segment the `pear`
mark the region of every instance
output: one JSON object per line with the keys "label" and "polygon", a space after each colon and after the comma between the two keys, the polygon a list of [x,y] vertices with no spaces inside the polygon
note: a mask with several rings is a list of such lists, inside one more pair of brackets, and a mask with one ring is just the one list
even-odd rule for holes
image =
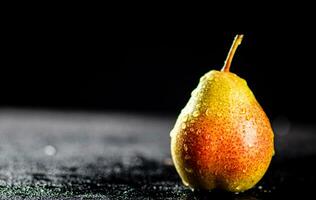
{"label": "pear", "polygon": [[238,46],[242,42],[243,35],[237,35],[230,50],[224,65],[221,71],[212,70],[202,76],[196,89],[192,92],[191,97],[179,116],[174,127],[170,133],[171,139],[171,153],[174,165],[182,180],[183,184],[193,189],[205,189],[207,190],[218,189],[234,192],[239,192],[247,190],[253,187],[263,176],[267,170],[274,153],[274,134],[268,118],[256,99],[252,92],[247,85],[246,81],[235,74],[229,71],[232,59]]}

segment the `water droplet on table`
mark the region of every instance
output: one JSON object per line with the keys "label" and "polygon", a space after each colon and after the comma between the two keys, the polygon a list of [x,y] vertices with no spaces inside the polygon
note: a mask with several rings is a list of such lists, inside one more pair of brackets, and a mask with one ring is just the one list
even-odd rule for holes
{"label": "water droplet on table", "polygon": [[51,145],[48,145],[44,147],[44,153],[49,156],[54,156],[57,152],[56,148],[55,147]]}

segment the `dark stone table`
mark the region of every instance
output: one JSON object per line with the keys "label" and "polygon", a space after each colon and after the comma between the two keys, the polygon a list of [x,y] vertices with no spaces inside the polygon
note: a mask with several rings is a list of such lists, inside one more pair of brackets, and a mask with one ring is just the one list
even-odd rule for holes
{"label": "dark stone table", "polygon": [[137,199],[277,199],[282,199],[288,197],[313,195],[316,184],[316,163],[316,137],[315,126],[304,124],[295,124],[281,118],[274,121],[274,127],[276,134],[276,155],[267,173],[256,187],[246,192],[235,194],[218,191],[192,191],[182,185],[170,159],[169,132],[173,125],[176,117],[168,117],[140,114],[101,113],[59,112],[16,110],[1,109],[0,115],[0,194],[2,199]]}

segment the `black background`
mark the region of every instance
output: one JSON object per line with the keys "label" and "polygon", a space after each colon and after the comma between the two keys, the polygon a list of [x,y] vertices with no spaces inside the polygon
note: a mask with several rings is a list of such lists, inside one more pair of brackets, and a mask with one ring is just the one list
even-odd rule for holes
{"label": "black background", "polygon": [[267,113],[272,118],[282,115],[292,120],[303,122],[315,122],[315,82],[314,78],[315,32],[310,24],[276,22],[273,26],[264,26],[259,29],[221,29],[206,25],[190,27],[184,25],[180,27],[173,23],[156,25],[151,21],[136,26],[133,21],[122,24],[116,22],[85,20],[80,18],[72,17],[65,19],[42,19],[37,16],[31,19],[20,17],[10,22],[3,28],[0,82],[1,86],[1,94],[0,103],[1,107],[12,107],[85,110],[103,111],[142,112],[152,112],[164,114],[177,114],[186,103],[192,90],[196,87],[200,76],[212,69],[221,69],[235,34],[240,33],[245,34],[244,41],[239,48],[232,64],[231,71],[244,78]]}
{"label": "black background", "polygon": [[[231,70],[246,80],[260,103],[272,121],[275,137],[276,154],[266,176],[260,184],[264,189],[255,188],[235,198],[263,198],[273,196],[292,197],[295,193],[301,196],[310,194],[315,181],[315,126],[316,118],[314,73],[315,37],[313,10],[303,8],[296,2],[290,10],[288,2],[279,6],[253,2],[251,8],[239,9],[225,1],[225,8],[220,9],[213,6],[207,6],[194,10],[191,1],[188,9],[182,9],[182,3],[173,8],[168,4],[162,7],[168,8],[173,17],[169,17],[165,9],[158,9],[158,3],[152,7],[144,4],[138,6],[139,10],[129,7],[126,13],[121,2],[117,10],[110,6],[96,6],[92,10],[85,5],[79,10],[74,2],[70,7],[61,5],[49,12],[54,5],[28,8],[16,4],[11,11],[6,6],[0,25],[0,89],[0,111],[2,140],[2,179],[8,183],[3,189],[4,198],[8,195],[28,196],[34,194],[45,198],[46,190],[50,188],[65,191],[67,197],[69,191],[85,195],[93,193],[99,198],[99,194],[134,198],[138,196],[162,197],[207,198],[228,196],[218,193],[194,193],[181,186],[179,178],[173,166],[156,160],[161,153],[169,154],[169,133],[171,124],[188,100],[191,92],[202,75],[212,69],[221,69],[234,36],[238,33],[245,34],[244,41],[237,51]],[[106,115],[64,114],[50,112],[33,112],[33,109],[69,110],[100,111]],[[31,112],[7,112],[6,107],[31,109]],[[164,117],[128,114],[134,112],[159,114]],[[55,156],[47,157],[46,147],[55,148]],[[114,114],[108,111],[122,112],[127,114]],[[272,189],[272,194],[265,190]]]}

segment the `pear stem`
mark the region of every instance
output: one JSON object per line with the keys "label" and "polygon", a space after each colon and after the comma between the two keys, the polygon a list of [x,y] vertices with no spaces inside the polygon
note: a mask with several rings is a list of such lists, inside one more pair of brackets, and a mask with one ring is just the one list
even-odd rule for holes
{"label": "pear stem", "polygon": [[231,64],[232,61],[237,48],[241,43],[243,38],[243,37],[242,33],[241,35],[236,35],[234,39],[233,43],[228,54],[223,67],[221,70],[221,71],[225,72],[229,72]]}

